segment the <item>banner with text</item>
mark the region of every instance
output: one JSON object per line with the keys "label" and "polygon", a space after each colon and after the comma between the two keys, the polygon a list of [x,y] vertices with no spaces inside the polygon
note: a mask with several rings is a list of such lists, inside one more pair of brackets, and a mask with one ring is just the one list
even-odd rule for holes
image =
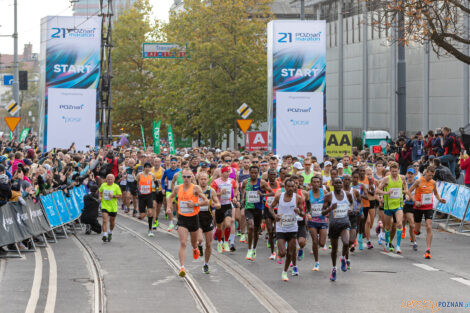
{"label": "banner with text", "polygon": [[341,157],[345,155],[352,155],[352,131],[326,131],[326,143],[325,152],[327,156],[334,157]]}

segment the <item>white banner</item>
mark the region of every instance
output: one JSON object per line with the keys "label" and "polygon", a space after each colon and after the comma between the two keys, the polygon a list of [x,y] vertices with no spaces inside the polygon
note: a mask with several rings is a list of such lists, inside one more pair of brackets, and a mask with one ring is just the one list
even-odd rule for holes
{"label": "white banner", "polygon": [[276,153],[281,156],[289,154],[294,156],[301,155],[306,155],[308,151],[315,155],[320,163],[323,159],[323,92],[276,92],[277,108],[277,128],[276,145],[277,149]]}
{"label": "white banner", "polygon": [[47,150],[49,151],[55,148],[69,148],[73,142],[78,150],[87,150],[86,145],[95,146],[96,100],[96,89],[48,88],[48,106],[47,129]]}

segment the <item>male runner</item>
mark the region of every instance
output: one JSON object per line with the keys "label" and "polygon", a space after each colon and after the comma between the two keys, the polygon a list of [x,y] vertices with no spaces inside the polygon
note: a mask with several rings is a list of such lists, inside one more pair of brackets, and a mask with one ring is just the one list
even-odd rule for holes
{"label": "male runner", "polygon": [[[242,167],[239,172],[238,177],[240,186],[245,180],[249,179],[250,175],[250,167],[251,161],[248,156],[247,156],[243,158],[242,163]],[[247,236],[245,232],[246,230],[246,222],[245,218],[241,218],[239,219],[240,235],[240,243],[248,243],[247,240]],[[245,212],[240,212],[244,214],[243,215],[243,217]],[[242,214],[240,214],[240,218],[241,217]],[[242,191],[241,189],[240,192]]]}
{"label": "male runner", "polygon": [[[303,259],[304,253],[303,249],[306,245],[307,241],[307,234],[306,219],[305,221],[306,215],[306,206],[310,204],[309,199],[309,195],[307,191],[303,189],[303,177],[299,175],[293,175],[292,178],[296,184],[297,194],[301,199],[302,207],[301,205],[302,214],[297,217],[298,224],[298,228],[297,241],[299,250],[298,251],[298,257],[299,261]],[[296,276],[298,276],[298,268],[296,264],[297,260],[296,258],[292,260],[293,270],[293,274],[295,273]]]}
{"label": "male runner", "polygon": [[[403,225],[408,221],[410,238],[413,246],[413,250],[417,252],[416,234],[414,233],[415,229],[414,214],[414,203],[411,198],[407,193],[405,197],[403,212],[404,212]],[[408,189],[415,183],[417,179],[415,175],[415,171],[413,167],[409,167],[407,171],[406,176],[406,181]],[[406,227],[403,233],[404,235],[406,232]],[[416,194],[413,190],[412,195]],[[403,237],[402,235],[402,239],[404,239]]]}
{"label": "male runner", "polygon": [[133,206],[133,216],[134,218],[137,214],[138,205],[137,196],[137,183],[135,179],[134,169],[135,165],[135,160],[131,157],[128,162],[128,166],[125,171],[126,175],[127,186],[126,189],[127,194],[126,198],[127,202],[127,206],[130,210],[130,203],[132,200]]}
{"label": "male runner", "polygon": [[[356,239],[358,226],[358,222],[360,221],[362,213],[362,198],[361,193],[363,194],[362,186],[356,181],[354,185],[351,185],[351,176],[346,174],[345,174],[343,178],[343,190],[352,194],[353,200],[353,208],[348,214],[351,226],[350,229],[349,240],[349,244],[350,252],[354,252],[354,243]],[[350,261],[347,257],[346,261],[349,271],[350,269]],[[357,172],[355,176],[357,179],[358,177]]]}
{"label": "male runner", "polygon": [[[435,166],[428,166],[424,173],[424,175],[413,184],[410,189],[408,194],[415,203],[414,206],[414,217],[416,230],[419,234],[423,215],[425,220],[427,233],[426,238],[427,249],[424,255],[425,259],[431,259],[431,255],[430,251],[433,234],[432,229],[433,207],[433,193],[437,200],[442,203],[446,203],[446,199],[441,199],[436,186],[435,182],[432,178],[435,173]],[[416,191],[413,197],[413,191]]]}
{"label": "male runner", "polygon": [[191,183],[193,176],[191,169],[185,169],[183,172],[183,184],[176,186],[168,198],[166,214],[171,214],[173,209],[172,204],[176,196],[178,196],[178,223],[177,221],[178,227],[177,231],[180,239],[179,258],[181,268],[179,274],[180,278],[186,275],[185,265],[186,251],[186,246],[188,238],[188,232],[190,235],[190,239],[193,250],[193,259],[199,259],[198,240],[202,240],[200,233],[199,216],[200,206],[204,206],[209,204],[209,200],[205,196],[200,187]]}
{"label": "male runner", "polygon": [[309,189],[311,186],[311,181],[314,175],[315,175],[313,171],[312,170],[312,162],[310,158],[306,158],[304,161],[304,171],[299,174],[304,178],[304,186],[308,187]]}
{"label": "male runner", "polygon": [[248,234],[248,251],[246,257],[247,260],[255,261],[256,257],[256,251],[259,235],[259,231],[263,214],[263,203],[261,197],[270,196],[274,196],[272,189],[268,186],[267,182],[259,178],[260,171],[258,166],[250,166],[250,179],[245,180],[242,185],[242,193],[241,198],[243,202],[242,205],[245,209],[245,214],[247,222]]}
{"label": "male runner", "polygon": [[[175,158],[171,158],[170,161],[170,167],[165,170],[161,180],[161,184],[163,189],[165,192],[165,196],[168,198],[172,191],[171,187],[172,180],[176,173],[178,173],[181,169],[177,168],[178,160]],[[168,214],[170,215],[167,215],[170,220],[168,228],[168,231],[172,231],[174,227],[173,220],[173,214]],[[175,207],[171,202],[170,205],[173,205],[175,209]],[[167,200],[167,206],[169,205]]]}
{"label": "male runner", "polygon": [[[212,231],[214,227],[213,222],[213,209],[219,209],[220,205],[219,201],[215,192],[212,188],[208,186],[209,179],[208,174],[204,172],[200,172],[197,176],[197,180],[200,187],[202,191],[206,196],[207,199],[209,199],[209,204],[207,205],[200,206],[199,216],[199,220],[200,226],[205,238],[205,255],[203,252],[202,245],[199,245],[199,251],[201,256],[205,256],[204,257],[203,273],[209,274],[209,267],[208,263],[212,252]],[[198,201],[202,202],[201,197]]]}
{"label": "male runner", "polygon": [[[281,188],[280,183],[276,180],[277,174],[275,169],[268,169],[268,185],[272,190],[274,194],[273,196],[266,196],[265,206],[263,215],[264,217],[268,234],[268,242],[267,244],[271,251],[270,260],[274,260],[276,258],[276,254],[274,251],[274,244],[275,222],[275,216],[270,214],[269,210],[276,194]],[[274,208],[274,212],[277,213],[277,208],[278,207]]]}
{"label": "male runner", "polygon": [[[369,179],[367,175],[366,174],[366,169],[364,166],[360,166],[358,170],[359,174],[359,183],[364,186],[363,187],[363,192],[362,205],[364,216],[368,216],[368,211],[370,207],[369,195],[369,191],[371,188]],[[358,237],[357,241],[358,241],[359,250],[363,250],[363,233],[361,232]],[[361,223],[363,223],[363,221],[361,218]]]}
{"label": "male runner", "polygon": [[[122,195],[120,187],[114,183],[115,179],[114,174],[108,174],[106,177],[106,182],[101,185],[99,189],[99,199],[101,204],[102,216],[102,226],[103,236],[102,238],[103,242],[110,242],[112,238],[112,232],[114,228],[115,224],[115,219],[117,215],[118,206],[117,203],[117,199],[122,197]],[[109,222],[109,235],[108,232],[108,220]]]}
{"label": "male runner", "polygon": [[155,214],[153,221],[153,230],[157,229],[159,222],[158,220],[163,202],[164,198],[163,190],[160,182],[163,175],[164,170],[161,166],[161,158],[157,157],[152,158],[152,163],[153,167],[151,172],[154,176],[156,180],[155,183],[155,187],[152,187],[152,192],[154,196],[153,206]]}
{"label": "male runner", "polygon": [[350,221],[348,215],[351,210],[351,207],[353,203],[353,199],[351,194],[343,190],[343,183],[340,178],[336,178],[333,182],[334,191],[326,195],[323,206],[322,213],[324,216],[329,215],[329,237],[331,241],[332,248],[331,255],[332,264],[333,266],[330,278],[331,281],[335,281],[337,272],[336,264],[337,258],[338,240],[341,236],[342,242],[341,271],[346,272],[347,270],[347,264],[346,260],[349,254],[349,239]]}
{"label": "male runner", "polygon": [[[302,204],[299,196],[295,193],[296,189],[296,183],[291,179],[286,179],[285,184],[285,192],[277,193],[269,209],[270,213],[276,218],[276,230],[278,257],[282,259],[286,255],[286,260],[284,265],[284,269],[281,275],[281,279],[284,281],[288,281],[287,271],[292,260],[296,259],[296,243],[298,227],[297,220],[298,215],[302,214],[301,209]],[[277,214],[273,211],[276,206],[278,209]]]}
{"label": "male runner", "polygon": [[309,212],[307,216],[307,224],[312,240],[312,250],[314,255],[315,263],[312,271],[319,271],[319,246],[323,247],[326,243],[326,238],[328,226],[328,222],[325,216],[322,215],[322,210],[324,201],[325,193],[322,187],[322,180],[321,175],[316,175],[311,178],[311,188],[309,192],[309,197],[310,207]]}
{"label": "male runner", "polygon": [[138,183],[139,212],[140,214],[139,219],[143,219],[147,213],[149,231],[148,229],[148,236],[153,237],[154,235],[152,231],[154,212],[153,205],[153,201],[154,197],[152,193],[152,187],[154,184],[155,178],[151,172],[152,165],[148,162],[144,164],[143,171],[137,174],[136,179]]}

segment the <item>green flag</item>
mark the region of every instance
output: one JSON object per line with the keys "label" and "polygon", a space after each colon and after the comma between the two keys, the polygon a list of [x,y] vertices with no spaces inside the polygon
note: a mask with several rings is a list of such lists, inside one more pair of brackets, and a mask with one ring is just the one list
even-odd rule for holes
{"label": "green flag", "polygon": [[159,154],[160,154],[160,130],[161,120],[159,120],[156,124],[154,120],[153,123],[153,127],[152,132],[154,147],[154,153]]}
{"label": "green flag", "polygon": [[13,140],[13,133],[10,131],[9,133],[10,141]]}
{"label": "green flag", "polygon": [[174,155],[176,154],[175,147],[174,138],[171,126],[171,124],[170,123],[168,130],[168,142],[170,155]]}
{"label": "green flag", "polygon": [[141,127],[142,138],[144,149],[145,150],[146,150],[146,146],[144,133],[144,129],[142,125],[140,125]]}
{"label": "green flag", "polygon": [[30,128],[26,128],[22,130],[20,134],[19,141],[19,142],[23,142],[26,138],[29,132]]}

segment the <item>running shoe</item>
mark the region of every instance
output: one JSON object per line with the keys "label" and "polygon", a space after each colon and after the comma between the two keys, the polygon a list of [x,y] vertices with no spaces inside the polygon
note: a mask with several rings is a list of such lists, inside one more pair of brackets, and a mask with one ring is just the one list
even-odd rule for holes
{"label": "running shoe", "polygon": [[331,281],[335,281],[336,279],[336,268],[333,268],[331,274],[330,279]]}
{"label": "running shoe", "polygon": [[325,244],[322,248],[323,251],[326,251],[327,249],[327,248]]}
{"label": "running shoe", "polygon": [[218,253],[221,254],[223,253],[223,245],[220,241],[220,243],[218,243],[217,248]]}
{"label": "running shoe", "polygon": [[403,227],[402,235],[401,238],[404,239],[406,238],[406,227],[407,226]]}
{"label": "running shoe", "polygon": [[103,242],[107,242],[107,236],[103,236],[102,239]]}
{"label": "running shoe", "polygon": [[359,250],[363,250],[363,240],[359,240],[358,245]]}
{"label": "running shoe", "polygon": [[419,231],[414,231],[414,234],[417,236],[419,236],[421,232]]}
{"label": "running shoe", "polygon": [[240,238],[240,243],[248,243],[247,240],[247,236],[246,234],[242,234]]}
{"label": "running shoe", "polygon": [[174,224],[170,224],[168,227],[168,232],[171,232],[174,228]]}
{"label": "running shoe", "polygon": [[300,261],[302,260],[304,256],[304,252],[303,249],[299,249],[298,254],[298,260]]}
{"label": "running shoe", "polygon": [[110,242],[111,242],[112,238],[112,233],[109,233],[108,236],[107,241]]}
{"label": "running shoe", "polygon": [[355,250],[355,246],[353,245],[351,245],[350,250],[350,252],[354,252]]}
{"label": "running shoe", "polygon": [[204,264],[203,267],[203,271],[205,274],[209,274],[210,273],[209,268],[210,267],[206,264]]}
{"label": "running shoe", "polygon": [[380,228],[379,224],[377,225],[375,230],[377,235],[380,233]]}
{"label": "running shoe", "polygon": [[137,209],[136,211],[134,208],[132,216],[135,217],[136,217],[137,213]]}
{"label": "running shoe", "polygon": [[367,243],[367,249],[372,249],[373,247],[372,243],[369,241]]}
{"label": "running shoe", "polygon": [[430,249],[426,250],[425,255],[424,253],[424,258],[427,259],[431,259]]}
{"label": "running shoe", "polygon": [[315,264],[312,270],[313,271],[319,271],[320,267],[320,263],[319,262],[315,262]]}
{"label": "running shoe", "polygon": [[278,264],[282,264],[283,263],[283,259],[279,257],[279,253],[277,253],[277,257],[276,260]]}
{"label": "running shoe", "polygon": [[400,246],[397,245],[396,249],[396,253],[398,254],[402,254],[402,252]]}
{"label": "running shoe", "polygon": [[236,236],[241,237],[242,234],[240,230],[238,230],[236,234]]}
{"label": "running shoe", "polygon": [[395,250],[395,248],[392,243],[389,243],[389,246],[390,252],[394,252]]}
{"label": "running shoe", "polygon": [[247,254],[245,258],[247,260],[252,260],[252,251],[254,250],[248,249]]}
{"label": "running shoe", "polygon": [[203,256],[203,246],[202,245],[198,245],[199,254],[202,258]]}
{"label": "running shoe", "polygon": [[183,267],[181,267],[179,274],[180,277],[185,277],[186,273],[185,268]]}
{"label": "running shoe", "polygon": [[299,276],[299,272],[297,266],[294,266],[292,270],[292,276]]}
{"label": "running shoe", "polygon": [[269,242],[268,240],[266,243],[267,248],[270,249],[271,247],[270,243]]}
{"label": "running shoe", "polygon": [[346,260],[347,268],[349,270],[351,270],[351,263],[349,259]]}
{"label": "running shoe", "polygon": [[231,252],[235,252],[236,250],[235,246],[233,245],[235,244],[230,244],[230,250]]}
{"label": "running shoe", "polygon": [[157,219],[153,225],[153,228],[154,230],[158,228],[159,224],[159,222]]}
{"label": "running shoe", "polygon": [[151,231],[148,232],[148,237],[154,237],[154,233]]}
{"label": "running shoe", "polygon": [[196,247],[196,249],[193,249],[193,257],[196,261],[199,257],[199,251]]}
{"label": "running shoe", "polygon": [[165,213],[165,219],[168,220],[169,216],[168,218],[168,214]]}
{"label": "running shoe", "polygon": [[418,246],[416,242],[414,242],[412,246],[412,247],[414,251],[418,251]]}
{"label": "running shoe", "polygon": [[275,260],[276,258],[276,253],[274,252],[270,255],[269,260]]}
{"label": "running shoe", "polygon": [[385,252],[389,252],[390,250],[389,244],[385,243],[384,246],[384,250]]}
{"label": "running shoe", "polygon": [[344,272],[348,271],[347,270],[347,266],[346,259],[343,257],[340,258],[341,262],[341,270]]}
{"label": "running shoe", "polygon": [[284,281],[288,281],[289,279],[287,273],[288,272],[283,271],[281,275],[281,279]]}
{"label": "running shoe", "polygon": [[255,261],[256,257],[256,249],[252,249],[252,255],[251,260],[254,261]]}
{"label": "running shoe", "polygon": [[291,261],[289,267],[293,267],[293,263]]}
{"label": "running shoe", "polygon": [[230,252],[230,247],[229,242],[224,242],[223,247],[225,252]]}
{"label": "running shoe", "polygon": [[124,209],[124,213],[127,214],[129,213],[129,208],[125,207]]}
{"label": "running shoe", "polygon": [[331,251],[332,247],[332,246],[331,243],[328,247],[328,249],[330,249]]}

